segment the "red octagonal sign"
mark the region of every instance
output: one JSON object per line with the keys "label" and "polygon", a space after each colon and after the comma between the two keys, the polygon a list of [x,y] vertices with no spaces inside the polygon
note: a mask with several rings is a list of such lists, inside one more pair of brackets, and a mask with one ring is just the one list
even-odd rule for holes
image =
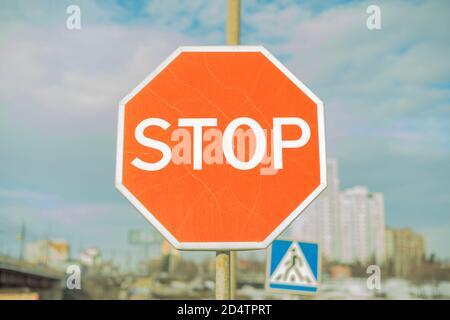
{"label": "red octagonal sign", "polygon": [[119,108],[116,185],[122,194],[178,249],[217,250],[264,249],[283,231],[326,186],[324,120],[322,103],[314,94],[263,47],[226,46],[222,47],[180,47],[122,101]]}

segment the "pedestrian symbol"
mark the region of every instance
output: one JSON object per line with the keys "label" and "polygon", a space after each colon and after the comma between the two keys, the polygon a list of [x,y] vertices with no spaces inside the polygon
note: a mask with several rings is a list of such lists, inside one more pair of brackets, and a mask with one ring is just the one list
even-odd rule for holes
{"label": "pedestrian symbol", "polygon": [[278,291],[289,291],[297,293],[312,293],[317,292],[318,282],[318,244],[312,243],[307,243],[285,240],[275,240],[270,249],[270,254],[268,262],[268,268],[266,286],[269,289],[274,289]]}

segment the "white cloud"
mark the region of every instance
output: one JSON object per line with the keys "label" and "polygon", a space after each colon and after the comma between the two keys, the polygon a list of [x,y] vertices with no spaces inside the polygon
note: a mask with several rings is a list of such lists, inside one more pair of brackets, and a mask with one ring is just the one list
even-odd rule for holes
{"label": "white cloud", "polygon": [[299,6],[290,9],[290,15],[282,16],[287,9],[273,5],[263,6],[253,12],[246,23],[250,25],[251,31],[250,41],[276,37],[283,40],[272,48],[277,54],[289,56],[288,63],[302,77],[320,86],[338,86],[339,91],[350,90],[361,84],[374,89],[377,83],[400,81],[402,85],[413,83],[420,84],[429,83],[431,79],[435,81],[448,81],[448,72],[450,68],[450,62],[445,58],[450,48],[447,38],[446,30],[450,27],[450,23],[446,16],[445,3],[432,1],[418,4],[406,2],[381,2],[383,29],[379,31],[368,31],[365,22],[367,15],[365,11],[368,2],[348,5],[329,9],[320,14],[315,15]]}
{"label": "white cloud", "polygon": [[42,120],[58,117],[73,119],[74,116],[84,118],[97,114],[114,113],[119,101],[148,74],[172,51],[181,44],[188,42],[189,38],[170,31],[154,31],[136,27],[94,27],[78,32],[48,28],[32,29],[12,35],[0,43],[0,101],[8,108],[35,109],[28,114],[35,120],[34,113],[42,113]]}
{"label": "white cloud", "polygon": [[173,30],[182,31],[188,33],[203,30],[203,36],[208,37],[214,31],[218,29],[225,30],[226,10],[226,1],[220,1],[189,0],[191,1],[150,1],[145,8],[145,12],[149,14],[152,24],[168,27]]}
{"label": "white cloud", "polygon": [[[450,27],[448,16],[449,2],[441,1],[410,2],[406,1],[379,1],[382,17],[382,30],[370,32],[366,27],[366,8],[370,2],[357,2],[330,8],[317,13],[308,6],[287,1],[284,5],[261,5],[251,4],[246,22],[250,34],[245,38],[252,43],[276,38],[268,48],[283,59],[287,66],[325,102],[329,143],[333,151],[337,151],[335,145],[357,133],[362,137],[377,137],[390,147],[393,153],[433,151],[441,153],[449,139],[441,139],[450,129],[448,110],[450,102],[450,60],[446,58],[450,53],[450,44],[447,31]],[[401,123],[418,120],[414,132],[415,139],[406,140],[404,135],[398,135],[395,131]],[[428,128],[432,122],[434,130]],[[435,88],[436,83],[444,86]]]}

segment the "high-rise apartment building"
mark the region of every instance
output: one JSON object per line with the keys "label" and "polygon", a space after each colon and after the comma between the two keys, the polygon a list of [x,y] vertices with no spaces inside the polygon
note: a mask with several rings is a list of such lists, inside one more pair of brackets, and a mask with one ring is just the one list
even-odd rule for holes
{"label": "high-rise apartment building", "polygon": [[328,186],[321,194],[301,215],[291,226],[288,232],[289,235],[305,241],[319,242],[322,254],[325,257],[332,260],[338,260],[340,255],[340,241],[338,240],[341,235],[341,224],[339,220],[340,217],[339,212],[340,208],[339,203],[339,185],[337,161],[333,159],[327,161],[327,178]]}
{"label": "high-rise apartment building", "polygon": [[373,261],[379,264],[383,263],[384,259],[384,232],[385,228],[384,219],[384,199],[382,193],[370,193],[366,187],[358,186],[341,191],[340,197],[340,209],[342,217],[344,233],[342,239],[342,251],[341,260],[345,262],[352,262],[356,261],[365,262]]}
{"label": "high-rise apartment building", "polygon": [[384,201],[382,193],[372,193],[365,187],[356,187],[340,191],[339,185],[338,164],[336,160],[328,160],[327,165],[328,186],[324,191],[302,214],[291,226],[288,232],[290,236],[301,240],[319,242],[322,254],[328,260],[351,263],[356,261],[365,262],[374,261],[380,264],[384,261],[384,232],[385,228],[384,215]]}

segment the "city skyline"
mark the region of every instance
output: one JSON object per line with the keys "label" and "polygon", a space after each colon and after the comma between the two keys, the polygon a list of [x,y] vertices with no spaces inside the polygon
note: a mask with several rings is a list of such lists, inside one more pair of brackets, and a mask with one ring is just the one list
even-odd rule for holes
{"label": "city skyline", "polygon": [[329,260],[344,263],[352,263],[356,262],[367,263],[373,260],[380,265],[385,262],[385,216],[384,195],[379,192],[372,192],[365,186],[358,185],[344,189],[340,189],[338,163],[337,159],[327,159],[328,188],[303,212],[301,217],[294,222],[286,233],[293,238],[305,241],[318,242],[321,247],[322,255]]}
{"label": "city skyline", "polygon": [[[117,104],[126,93],[178,46],[191,44],[214,45],[225,43],[225,1],[200,1],[178,2],[138,1],[133,5],[124,1],[78,1],[82,14],[82,30],[69,32],[66,27],[66,9],[71,1],[4,1],[0,14],[0,149],[0,247],[14,254],[20,249],[16,237],[24,220],[27,224],[29,240],[50,237],[67,239],[75,248],[93,245],[101,246],[106,253],[126,250],[127,229],[144,228],[153,229],[113,188]],[[445,1],[378,1],[382,11],[382,30],[372,32],[366,29],[366,7],[372,2],[332,1],[328,3],[284,1],[275,4],[264,1],[242,1],[242,44],[263,44],[324,100],[328,156],[339,161],[342,190],[360,184],[385,195],[386,224],[393,227],[411,227],[426,237],[428,249],[444,259],[449,259],[450,197],[450,120],[448,107],[450,102],[450,61],[446,58],[450,52],[447,33],[450,23],[446,16],[450,4]]]}
{"label": "city skyline", "polygon": [[[415,232],[407,227],[401,227],[395,230],[384,224],[385,220],[384,195],[380,192],[370,192],[366,186],[357,185],[340,190],[340,184],[338,164],[337,159],[329,158],[327,162],[328,187],[284,232],[281,237],[287,236],[293,239],[304,241],[318,242],[321,246],[321,253],[327,259],[341,263],[352,263],[356,262],[367,263],[374,259],[377,264],[383,265],[390,256],[385,247],[385,239],[389,238],[390,232],[399,231]],[[131,248],[137,244],[130,240],[130,234],[138,232],[140,237],[145,237],[152,240],[145,247],[148,254],[148,248],[156,244],[156,253],[159,249],[159,239],[164,242],[164,237],[152,228],[147,229],[143,227],[136,229],[127,229],[127,238],[126,245],[122,250],[114,251],[108,258],[115,261],[117,253],[129,255],[137,252],[138,258],[135,262],[139,262],[140,247]],[[41,254],[33,253],[42,259],[42,253],[45,242],[66,243],[66,239],[50,239],[48,234],[40,238],[34,238],[33,241],[25,242],[26,259],[32,261],[37,258],[33,258],[32,248]],[[80,259],[86,249],[97,247],[88,244],[83,246],[80,244],[76,250],[70,250],[70,243],[67,248],[66,259]],[[425,243],[423,249],[426,255],[434,254],[434,252],[427,252]],[[117,262],[122,263],[120,257]],[[0,245],[0,254],[3,252]],[[18,252],[19,256],[24,253]],[[98,248],[102,250],[101,244]],[[22,233],[24,227],[22,223]]]}

